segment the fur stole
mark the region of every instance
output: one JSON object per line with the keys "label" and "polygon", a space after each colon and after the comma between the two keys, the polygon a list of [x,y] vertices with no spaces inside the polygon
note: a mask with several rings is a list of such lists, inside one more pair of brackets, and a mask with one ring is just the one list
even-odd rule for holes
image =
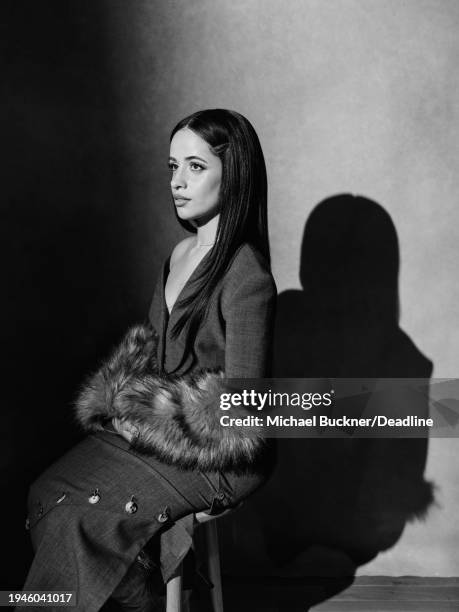
{"label": "fur stole", "polygon": [[[86,382],[76,401],[76,419],[87,433],[101,431],[114,417],[135,432],[131,445],[132,449],[142,453],[153,455],[162,461],[184,469],[198,469],[202,471],[230,470],[241,473],[259,471],[264,462],[264,455],[268,447],[260,429],[220,425],[220,393],[229,391],[224,384],[224,373],[220,370],[202,370],[189,376],[175,377],[159,374],[156,359],[157,336],[152,329],[143,325],[137,325],[130,329],[114,352]],[[230,416],[240,416],[232,408]]]}

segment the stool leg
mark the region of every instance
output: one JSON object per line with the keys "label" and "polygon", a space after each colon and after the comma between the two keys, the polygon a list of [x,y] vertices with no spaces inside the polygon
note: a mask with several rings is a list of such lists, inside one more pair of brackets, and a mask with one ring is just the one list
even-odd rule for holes
{"label": "stool leg", "polygon": [[170,579],[167,583],[166,592],[166,612],[183,612],[182,601],[182,594],[183,572],[183,566],[181,563],[177,570],[177,574]]}
{"label": "stool leg", "polygon": [[209,577],[214,586],[211,592],[211,599],[213,610],[213,612],[223,612],[223,600],[220,563],[217,525],[215,520],[205,523],[204,527],[206,531],[207,549],[208,565]]}

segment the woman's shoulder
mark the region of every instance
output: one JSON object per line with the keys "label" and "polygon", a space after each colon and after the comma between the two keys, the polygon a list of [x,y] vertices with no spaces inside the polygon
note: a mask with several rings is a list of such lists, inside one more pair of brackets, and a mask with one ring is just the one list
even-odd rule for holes
{"label": "woman's shoulder", "polygon": [[[250,285],[263,288],[272,293],[277,293],[277,288],[269,264],[266,259],[260,251],[250,243],[243,242],[236,250],[222,278],[222,287],[224,294],[230,294],[242,285]],[[176,244],[168,258],[170,269],[174,266],[175,261],[179,260],[192,247],[195,240],[195,236],[191,236],[185,238]]]}
{"label": "woman's shoulder", "polygon": [[223,293],[228,296],[242,287],[251,287],[255,290],[260,291],[265,291],[271,294],[277,294],[277,290],[275,282],[268,263],[263,255],[252,245],[248,243],[243,243],[237,250],[232,260],[223,280]]}
{"label": "woman's shoulder", "polygon": [[243,243],[236,251],[229,267],[228,272],[234,276],[242,273],[252,275],[257,275],[272,276],[269,264],[263,254],[250,243]]}

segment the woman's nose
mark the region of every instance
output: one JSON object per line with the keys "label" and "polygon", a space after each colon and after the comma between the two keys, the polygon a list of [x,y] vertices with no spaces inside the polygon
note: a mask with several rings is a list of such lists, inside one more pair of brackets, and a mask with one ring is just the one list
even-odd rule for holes
{"label": "woman's nose", "polygon": [[182,187],[182,188],[186,187],[186,179],[184,174],[184,170],[180,169],[182,168],[177,168],[174,172],[171,179],[171,187],[174,189],[178,187]]}

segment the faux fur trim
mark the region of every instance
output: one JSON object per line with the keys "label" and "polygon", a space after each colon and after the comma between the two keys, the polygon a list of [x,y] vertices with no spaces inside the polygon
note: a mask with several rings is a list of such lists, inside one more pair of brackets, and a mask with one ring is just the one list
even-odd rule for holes
{"label": "faux fur trim", "polygon": [[[138,325],[131,328],[111,356],[85,384],[76,402],[76,416],[79,423],[87,433],[100,431],[114,417],[134,428],[136,433],[130,447],[140,452],[154,455],[162,461],[186,469],[198,469],[204,471],[229,470],[240,472],[259,471],[267,446],[260,429],[239,427],[228,427],[220,425],[220,394],[228,390],[224,384],[224,373],[220,370],[202,370],[190,376],[174,377],[159,375],[155,357],[156,353],[157,336],[151,329],[143,325]],[[231,416],[238,416],[232,408]]]}

